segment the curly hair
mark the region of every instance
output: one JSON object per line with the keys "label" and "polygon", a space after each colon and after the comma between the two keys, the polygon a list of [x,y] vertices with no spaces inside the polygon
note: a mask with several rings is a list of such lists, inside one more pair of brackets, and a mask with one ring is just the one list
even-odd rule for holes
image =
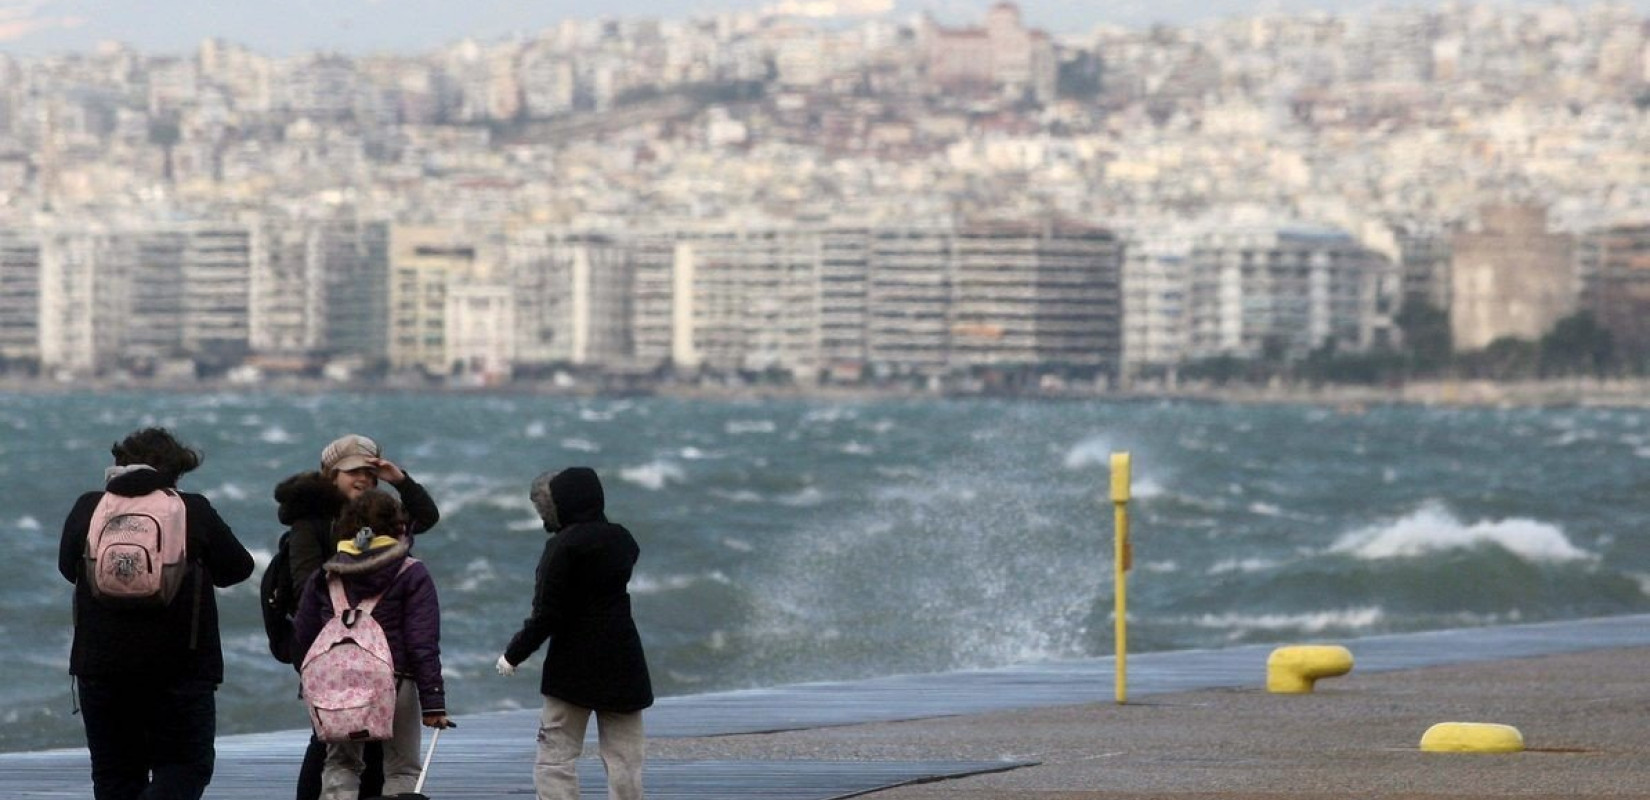
{"label": "curly hair", "polygon": [[404,534],[407,519],[398,500],[392,496],[380,490],[367,490],[348,503],[340,515],[335,529],[340,540],[350,538],[363,528],[370,529],[374,535],[397,536]]}
{"label": "curly hair", "polygon": [[197,468],[203,462],[203,455],[198,451],[180,443],[169,430],[159,427],[151,427],[132,432],[120,441],[113,444],[110,451],[117,466],[127,466],[141,464],[150,466],[167,479],[167,483],[174,483],[184,474]]}

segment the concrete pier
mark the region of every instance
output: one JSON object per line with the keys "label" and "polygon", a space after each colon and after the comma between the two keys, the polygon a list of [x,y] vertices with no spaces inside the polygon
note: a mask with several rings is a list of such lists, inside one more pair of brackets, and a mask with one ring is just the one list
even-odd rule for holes
{"label": "concrete pier", "polygon": [[[1650,683],[1643,678],[1650,656],[1650,615],[1339,640],[1357,657],[1357,669],[1307,695],[1267,694],[1265,661],[1275,645],[1130,655],[1128,704],[1112,702],[1113,661],[1107,658],[665,698],[649,714],[649,798],[790,798],[816,800],[874,794],[880,798],[1092,800],[1153,797],[1258,798],[1354,796],[1364,798],[1650,796]],[[462,727],[444,736],[425,792],[434,798],[530,797],[535,711],[459,716]],[[223,737],[210,798],[269,800],[288,796],[307,731]],[[0,755],[0,798],[90,798],[84,750]],[[1514,724],[1528,740],[1526,752],[1500,755],[1422,753],[1418,741],[1429,726],[1446,720]],[[583,765],[586,797],[605,797],[598,761]]]}

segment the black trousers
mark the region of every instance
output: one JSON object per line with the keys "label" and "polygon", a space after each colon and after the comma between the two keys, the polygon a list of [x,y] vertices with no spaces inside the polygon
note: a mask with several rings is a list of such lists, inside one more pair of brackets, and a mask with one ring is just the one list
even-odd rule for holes
{"label": "black trousers", "polygon": [[91,764],[95,800],[199,800],[210,782],[215,764],[215,683],[201,679],[166,683],[148,679],[79,677],[76,682]]}
{"label": "black trousers", "polygon": [[[318,800],[322,790],[322,776],[327,750],[327,744],[320,741],[312,734],[304,755],[297,786],[296,800]],[[364,746],[363,755],[365,768],[361,777],[359,798],[371,798],[381,795],[384,781],[382,744],[370,741]]]}

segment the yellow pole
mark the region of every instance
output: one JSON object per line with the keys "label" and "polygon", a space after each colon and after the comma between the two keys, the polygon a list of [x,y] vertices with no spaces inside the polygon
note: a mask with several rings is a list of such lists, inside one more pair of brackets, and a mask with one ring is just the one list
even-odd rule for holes
{"label": "yellow pole", "polygon": [[1127,602],[1126,574],[1132,565],[1132,553],[1129,538],[1127,505],[1130,494],[1130,455],[1126,451],[1111,454],[1111,499],[1114,506],[1115,526],[1114,546],[1115,624],[1116,671],[1115,696],[1117,704],[1124,704],[1127,698],[1126,683],[1127,636],[1126,614]]}

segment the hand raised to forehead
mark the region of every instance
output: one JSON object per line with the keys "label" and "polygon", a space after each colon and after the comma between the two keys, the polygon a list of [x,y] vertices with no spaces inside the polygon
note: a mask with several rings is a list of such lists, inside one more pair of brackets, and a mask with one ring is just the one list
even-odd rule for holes
{"label": "hand raised to forehead", "polygon": [[381,481],[391,483],[398,483],[405,479],[406,475],[404,471],[391,461],[381,458],[368,458],[366,463],[376,469],[377,478]]}

